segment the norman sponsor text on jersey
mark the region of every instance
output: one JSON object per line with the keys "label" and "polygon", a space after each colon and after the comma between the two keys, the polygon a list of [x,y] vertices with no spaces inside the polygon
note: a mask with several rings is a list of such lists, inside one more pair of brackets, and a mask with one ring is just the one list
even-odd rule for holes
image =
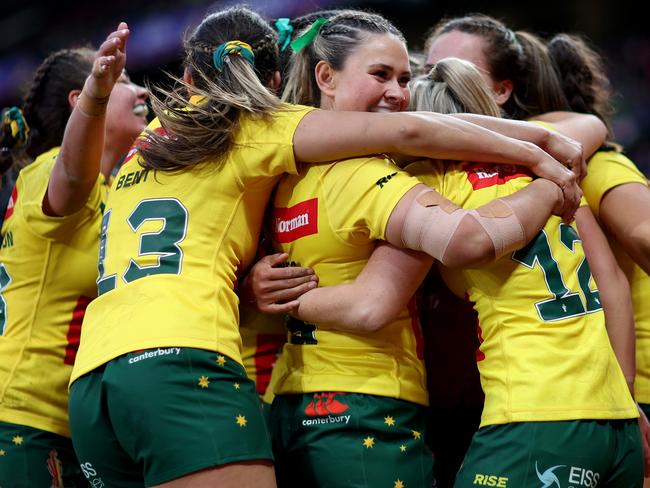
{"label": "norman sponsor text on jersey", "polygon": [[309,217],[309,213],[306,212],[288,220],[284,220],[276,217],[276,232],[281,233],[289,232],[298,228],[309,225],[310,222]]}
{"label": "norman sponsor text on jersey", "polygon": [[136,185],[142,182],[147,180],[149,169],[142,169],[142,170],[130,172],[125,175],[120,176],[116,184],[116,190]]}

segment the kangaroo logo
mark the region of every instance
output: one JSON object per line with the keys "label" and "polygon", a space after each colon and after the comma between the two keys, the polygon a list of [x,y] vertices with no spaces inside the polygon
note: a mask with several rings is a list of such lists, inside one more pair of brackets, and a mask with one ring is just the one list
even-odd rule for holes
{"label": "kangaroo logo", "polygon": [[535,466],[537,475],[539,479],[543,484],[541,488],[549,488],[555,484],[558,488],[562,488],[561,487],[559,480],[555,473],[553,471],[558,468],[566,466],[562,465],[559,465],[549,468],[540,474],[536,460]]}

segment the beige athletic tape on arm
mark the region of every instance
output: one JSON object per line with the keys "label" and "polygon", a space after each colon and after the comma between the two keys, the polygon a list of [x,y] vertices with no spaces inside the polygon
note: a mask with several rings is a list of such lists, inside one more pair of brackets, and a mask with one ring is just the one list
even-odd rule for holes
{"label": "beige athletic tape on arm", "polygon": [[520,221],[508,203],[501,199],[497,199],[477,209],[468,211],[485,230],[492,241],[494,246],[496,259],[522,247],[526,244],[526,239],[524,229]]}
{"label": "beige athletic tape on arm", "polygon": [[467,211],[463,210],[430,189],[426,189],[417,195],[406,214],[402,231],[402,243],[408,248],[419,251],[423,251],[442,262],[446,250],[461,220],[467,215]]}
{"label": "beige athletic tape on arm", "polygon": [[436,192],[429,189],[422,191],[415,199],[406,214],[402,232],[402,242],[404,246],[414,250],[425,252],[445,265],[444,257],[448,246],[464,217],[469,214],[485,231],[493,244],[497,259],[523,246],[526,242],[524,229],[516,215],[510,206],[506,201],[499,199],[493,201],[476,210],[465,210],[456,206]]}

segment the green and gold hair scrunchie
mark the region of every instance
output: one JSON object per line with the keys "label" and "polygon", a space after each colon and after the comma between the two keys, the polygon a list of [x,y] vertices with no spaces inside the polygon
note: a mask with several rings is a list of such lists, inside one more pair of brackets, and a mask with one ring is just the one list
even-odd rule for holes
{"label": "green and gold hair scrunchie", "polygon": [[321,17],[316,20],[309,29],[309,30],[299,37],[294,40],[290,45],[294,53],[298,53],[313,41],[320,31],[325,24],[329,23],[329,19],[323,18]]}
{"label": "green and gold hair scrunchie", "polygon": [[216,47],[213,53],[213,64],[218,71],[222,71],[226,57],[227,55],[237,55],[242,57],[254,66],[254,55],[251,46],[245,42],[237,40],[228,41]]}
{"label": "green and gold hair scrunchie", "polygon": [[11,133],[11,135],[15,142],[15,146],[18,147],[25,145],[28,139],[30,130],[21,110],[15,106],[3,111],[3,115],[2,119],[3,125],[9,129]]}

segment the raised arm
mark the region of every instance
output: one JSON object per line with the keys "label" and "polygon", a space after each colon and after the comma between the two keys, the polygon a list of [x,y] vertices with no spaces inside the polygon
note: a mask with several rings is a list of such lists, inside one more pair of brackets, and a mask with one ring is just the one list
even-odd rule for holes
{"label": "raised arm", "polygon": [[629,284],[623,272],[618,265],[605,236],[599,226],[589,207],[581,207],[576,214],[576,222],[583,246],[590,268],[599,290],[600,300],[604,310],[607,330],[611,343],[632,394],[634,393],[635,361],[635,326]]}
{"label": "raised arm", "polygon": [[[402,198],[393,211],[389,220],[386,232],[387,241],[397,246],[425,252],[448,267],[472,267],[491,261],[523,246],[538,233],[551,215],[562,211],[564,200],[560,188],[548,180],[538,179],[516,193],[493,201],[474,210],[461,209],[435,191],[423,185],[417,185]],[[572,216],[576,207],[565,210],[564,217]]]}
{"label": "raised arm", "polygon": [[109,97],[115,83],[122,75],[126,60],[125,48],[129,33],[127,23],[121,22],[116,31],[112,32],[98,50],[93,65],[92,72],[86,81],[68,121],[59,154],[51,175],[42,207],[47,214],[57,216],[69,215],[81,209],[87,200],[99,174],[104,141],[105,113]]}
{"label": "raised arm", "polygon": [[297,159],[306,162],[326,161],[367,154],[386,153],[396,153],[428,158],[524,165],[538,175],[554,182],[567,193],[567,200],[576,200],[574,193],[576,176],[543,150],[531,142],[523,141],[506,136],[453,116],[427,112],[375,113],[316,110],[306,115],[299,125],[294,136],[294,149]]}

